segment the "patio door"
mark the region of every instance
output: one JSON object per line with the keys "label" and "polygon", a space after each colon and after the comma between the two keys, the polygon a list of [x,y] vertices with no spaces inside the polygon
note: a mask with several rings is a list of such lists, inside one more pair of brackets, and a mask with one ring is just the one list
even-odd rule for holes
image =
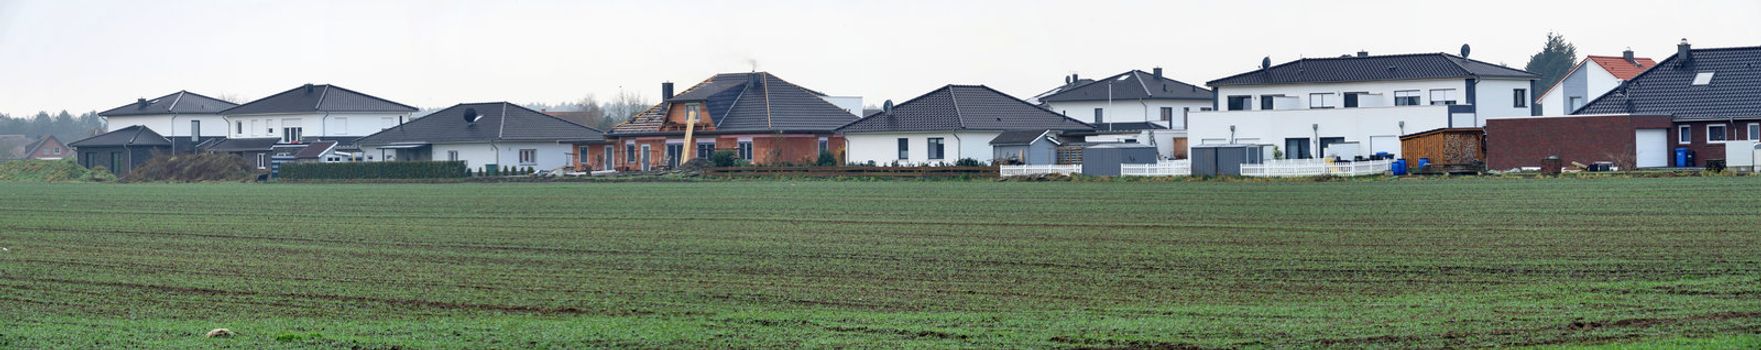
{"label": "patio door", "polygon": [[666,150],[665,158],[668,168],[676,168],[680,165],[684,144],[666,144]]}

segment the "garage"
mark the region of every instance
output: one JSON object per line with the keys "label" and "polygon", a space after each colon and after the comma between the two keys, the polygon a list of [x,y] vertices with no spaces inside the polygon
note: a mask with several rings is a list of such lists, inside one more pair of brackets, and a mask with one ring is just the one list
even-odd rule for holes
{"label": "garage", "polygon": [[1668,148],[1668,129],[1637,129],[1635,133],[1635,164],[1637,168],[1667,167],[1669,155]]}
{"label": "garage", "polygon": [[1506,170],[1541,166],[1541,161],[1550,156],[1559,156],[1564,164],[1593,164],[1599,162],[1610,162],[1622,169],[1668,166],[1669,144],[1668,132],[1674,123],[1669,115],[1604,114],[1600,115],[1582,115],[1488,118],[1485,129],[1486,163],[1489,170]]}

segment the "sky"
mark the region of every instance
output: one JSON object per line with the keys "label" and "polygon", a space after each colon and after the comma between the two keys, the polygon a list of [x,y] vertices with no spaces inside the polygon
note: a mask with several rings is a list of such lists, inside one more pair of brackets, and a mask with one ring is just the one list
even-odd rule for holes
{"label": "sky", "polygon": [[1255,68],[1264,56],[1276,63],[1307,57],[1331,57],[1363,50],[1375,54],[1457,52],[1463,43],[1472,45],[1471,58],[1521,68],[1552,31],[1561,34],[1584,54],[1619,55],[1624,48],[1661,61],[1685,37],[1697,47],[1761,46],[1761,0],[1634,1],[1502,1],[1032,1],[857,1],[679,1],[657,0],[522,1],[372,0],[347,1],[163,0],[0,0],[0,112],[22,117],[40,110],[99,111],[181,90],[252,100],[309,83],[330,83],[414,106],[437,108],[464,102],[566,102],[592,94],[603,101],[626,90],[657,100],[661,81],[677,82],[680,90],[720,72],[767,71],[796,84],[833,95],[863,96],[867,105],[906,100],[947,84],[982,84],[1022,98],[1056,87],[1068,73],[1099,78],[1131,70],[1163,67],[1169,77],[1195,85]]}

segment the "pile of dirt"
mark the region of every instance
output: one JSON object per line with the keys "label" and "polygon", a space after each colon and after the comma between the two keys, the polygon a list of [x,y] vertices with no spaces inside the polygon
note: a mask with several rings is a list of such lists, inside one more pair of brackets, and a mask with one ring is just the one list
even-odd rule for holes
{"label": "pile of dirt", "polygon": [[164,182],[248,181],[256,178],[249,163],[241,157],[230,154],[172,154],[170,155],[159,155],[133,169],[124,179],[128,181]]}
{"label": "pile of dirt", "polygon": [[101,167],[89,170],[77,164],[72,159],[67,160],[16,160],[0,162],[0,181],[35,182],[69,182],[92,181],[112,181],[116,178]]}

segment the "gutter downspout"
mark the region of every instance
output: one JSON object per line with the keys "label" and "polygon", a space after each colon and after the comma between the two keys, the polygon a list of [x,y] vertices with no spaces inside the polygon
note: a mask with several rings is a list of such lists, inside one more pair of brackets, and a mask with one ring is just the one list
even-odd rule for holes
{"label": "gutter downspout", "polygon": [[[172,139],[176,139],[175,133],[175,129],[177,124],[176,121],[179,115],[180,114],[172,114],[171,121],[171,133],[173,134]],[[176,142],[174,140],[171,144],[171,154],[177,154]],[[175,102],[172,104],[175,105]]]}

